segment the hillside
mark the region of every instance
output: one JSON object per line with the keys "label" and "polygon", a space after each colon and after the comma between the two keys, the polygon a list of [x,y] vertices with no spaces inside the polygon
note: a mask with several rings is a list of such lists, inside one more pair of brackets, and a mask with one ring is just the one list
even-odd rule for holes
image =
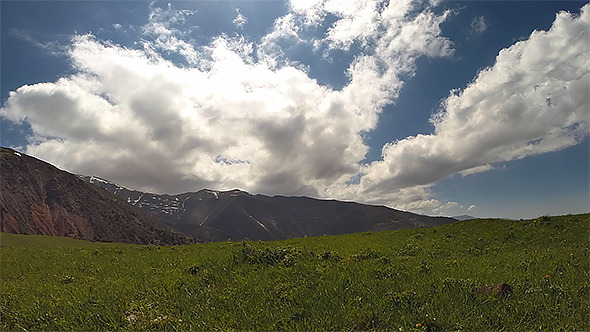
{"label": "hillside", "polygon": [[166,244],[191,243],[192,239],[176,231],[109,193],[78,179],[76,176],[61,170],[45,162],[7,148],[0,148],[1,179],[0,184],[0,206],[1,212],[0,231],[10,233],[64,236],[86,240],[143,244],[151,243]]}
{"label": "hillside", "polygon": [[240,190],[218,191],[205,189],[197,192],[174,195],[159,195],[129,189],[107,180],[92,176],[79,176],[84,180],[103,188],[178,230],[204,241],[218,241],[247,239],[252,240],[277,240],[310,236],[351,234],[359,232],[431,227],[457,221],[451,218],[424,216],[380,206],[366,205],[357,203],[332,200],[322,200],[305,197],[296,197],[253,195]]}
{"label": "hillside", "polygon": [[[325,236],[270,242],[226,242],[170,247],[144,246],[91,243],[77,248],[64,245],[62,238],[57,238],[55,246],[47,246],[52,239],[47,237],[36,247],[33,239],[25,245],[5,238],[20,236],[0,234],[0,280],[0,330],[9,330],[356,330],[447,331],[589,331],[590,287],[588,278],[590,214],[573,216],[549,217],[521,221],[490,219],[468,220],[427,229],[413,229],[334,236]],[[504,295],[478,292],[487,285],[495,285],[508,283],[514,291]]]}

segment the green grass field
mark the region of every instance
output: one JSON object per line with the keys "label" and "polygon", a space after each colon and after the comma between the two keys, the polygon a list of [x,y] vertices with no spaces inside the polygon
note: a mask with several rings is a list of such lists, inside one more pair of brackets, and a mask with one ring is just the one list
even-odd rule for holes
{"label": "green grass field", "polygon": [[[589,330],[590,304],[590,214],[521,221],[493,220],[474,220],[455,223],[435,228],[298,239],[274,242],[229,242],[169,247],[105,244],[50,237],[1,234],[0,253],[0,326],[2,330],[341,330],[464,331]],[[472,293],[472,287],[503,282],[513,285],[514,293],[511,297],[491,296]]]}

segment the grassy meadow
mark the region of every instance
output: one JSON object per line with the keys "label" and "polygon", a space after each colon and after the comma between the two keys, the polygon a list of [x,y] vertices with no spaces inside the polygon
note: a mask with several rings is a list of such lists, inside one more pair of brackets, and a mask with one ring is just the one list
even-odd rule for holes
{"label": "grassy meadow", "polygon": [[[538,218],[534,220],[514,221],[493,219],[462,221],[435,228],[363,233],[351,235],[307,238],[273,242],[231,242],[165,247],[94,243],[62,238],[2,234],[0,238],[0,329],[5,330],[171,330],[200,330],[342,330],[467,331],[590,330],[590,214],[582,215]],[[506,282],[513,286],[513,295],[507,297],[472,293],[472,287]]]}

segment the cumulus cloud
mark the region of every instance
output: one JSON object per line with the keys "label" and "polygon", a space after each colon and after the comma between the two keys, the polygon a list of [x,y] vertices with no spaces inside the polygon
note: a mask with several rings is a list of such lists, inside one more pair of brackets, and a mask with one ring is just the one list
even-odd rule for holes
{"label": "cumulus cloud", "polygon": [[532,155],[555,151],[577,144],[588,135],[590,76],[589,47],[590,5],[585,5],[579,17],[563,12],[558,14],[550,31],[534,31],[528,39],[517,43],[499,53],[494,65],[481,71],[465,89],[453,91],[442,103],[440,112],[432,117],[435,133],[410,137],[384,145],[382,153],[383,159],[362,168],[364,175],[356,189],[359,194],[367,194],[379,201],[389,196],[395,199],[395,194],[390,194],[392,188],[426,186],[456,173],[469,174],[489,170],[493,163],[523,158]]}
{"label": "cumulus cloud", "polygon": [[[289,64],[271,63],[278,56],[268,45],[287,38],[302,39],[299,34],[305,22],[298,13],[290,13],[277,19],[273,28],[258,46],[241,37],[219,36],[199,50],[179,28],[193,12],[175,10],[171,6],[161,8],[150,5],[149,21],[143,28],[143,49],[131,49],[86,35],[73,37],[69,55],[76,73],[55,82],[24,86],[11,93],[2,111],[3,116],[14,121],[29,121],[34,133],[28,152],[52,161],[65,168],[76,172],[100,175],[134,187],[161,192],[179,192],[209,186],[224,189],[236,187],[257,192],[323,196],[326,187],[334,183],[343,183],[357,173],[368,148],[363,142],[362,133],[374,129],[381,107],[389,102],[403,84],[396,75],[412,71],[411,61],[424,54],[433,56],[430,47],[409,39],[403,28],[404,24],[436,33],[420,40],[424,43],[436,42],[438,20],[424,20],[422,15],[402,15],[398,17],[398,31],[383,30],[389,35],[384,39],[400,48],[393,53],[384,47],[376,53],[356,57],[349,69],[350,82],[343,90],[336,90],[319,84],[302,69]],[[167,52],[175,52],[185,57],[191,66],[177,66],[161,54]],[[324,42],[332,43],[329,32]],[[255,47],[258,51],[256,60],[253,55]]]}
{"label": "cumulus cloud", "polygon": [[[23,86],[11,93],[0,112],[9,121],[30,123],[33,133],[26,151],[73,172],[103,176],[130,187],[162,193],[176,193],[208,187],[218,189],[239,188],[257,193],[309,195],[383,204],[408,210],[437,214],[461,207],[459,203],[438,201],[432,196],[431,184],[454,173],[471,174],[487,170],[493,163],[560,149],[578,142],[588,129],[588,5],[579,18],[561,12],[550,31],[533,33],[530,38],[502,51],[493,66],[480,72],[467,88],[452,92],[432,119],[436,132],[385,144],[381,160],[362,165],[368,148],[362,137],[376,127],[381,109],[396,99],[404,83],[402,77],[412,76],[417,58],[453,56],[453,43],[442,35],[440,25],[448,18],[448,11],[437,15],[429,5],[408,1],[359,1],[344,5],[329,0],[312,2],[292,0],[288,14],[278,18],[266,36],[256,42],[239,35],[219,35],[206,45],[196,45],[184,28],[193,12],[152,6],[139,47],[134,49],[97,39],[92,35],[74,36],[68,53],[74,73],[56,81]],[[287,41],[307,44],[324,52],[349,51],[354,44],[364,51],[354,55],[347,72],[350,81],[339,90],[312,80],[305,67],[291,62],[281,50]],[[319,37],[309,40],[305,30],[318,26],[329,15],[337,20]],[[187,62],[182,66],[166,58],[170,52],[182,56]]]}

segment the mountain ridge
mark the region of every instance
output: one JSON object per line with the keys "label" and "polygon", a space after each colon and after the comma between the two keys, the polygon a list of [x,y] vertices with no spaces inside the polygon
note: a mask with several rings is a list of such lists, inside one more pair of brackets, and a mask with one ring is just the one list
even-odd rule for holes
{"label": "mountain ridge", "polygon": [[464,214],[464,215],[453,216],[452,218],[457,219],[455,220],[461,221],[474,219],[478,219],[480,218],[469,215]]}
{"label": "mountain ridge", "polygon": [[310,236],[335,235],[369,231],[389,230],[407,228],[430,227],[456,221],[452,218],[423,216],[378,205],[371,205],[327,199],[320,199],[303,196],[294,196],[253,194],[237,189],[222,191],[207,189],[173,195],[148,193],[127,188],[111,181],[94,176],[78,175],[81,179],[99,186],[175,228],[202,241],[223,241],[228,239],[273,240]]}

